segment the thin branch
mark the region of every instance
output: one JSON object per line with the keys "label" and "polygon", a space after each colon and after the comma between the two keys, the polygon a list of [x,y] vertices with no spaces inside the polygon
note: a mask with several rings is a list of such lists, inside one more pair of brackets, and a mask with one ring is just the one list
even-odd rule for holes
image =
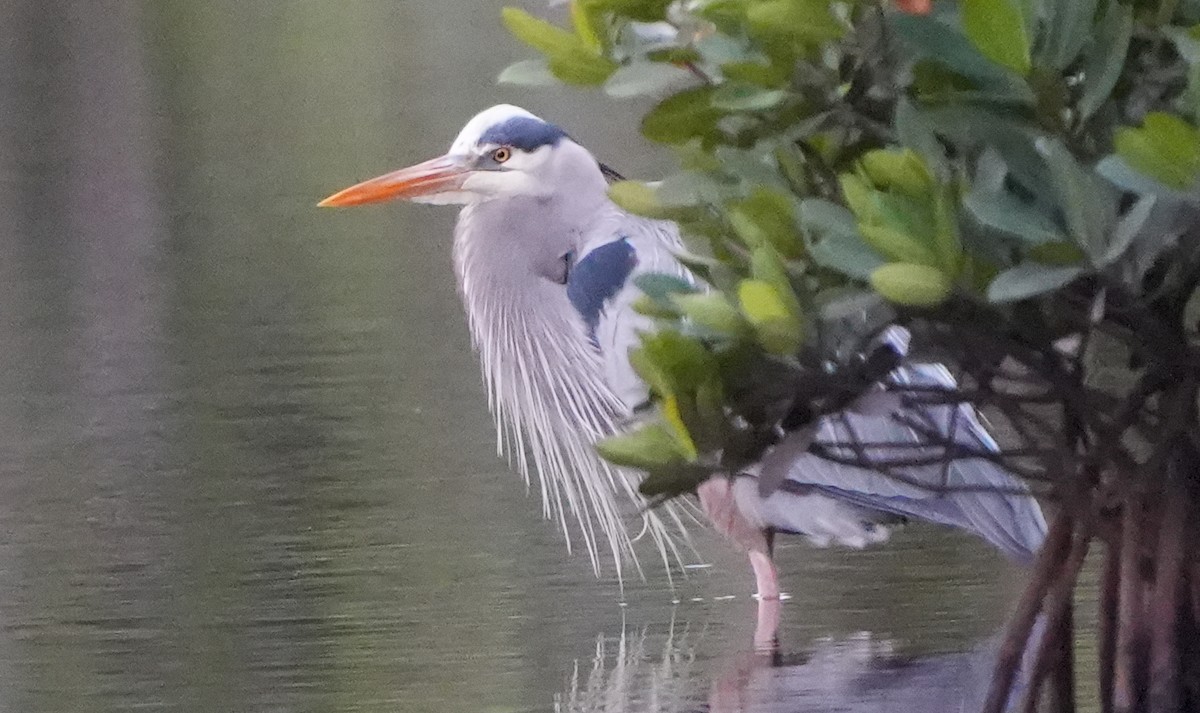
{"label": "thin branch", "polygon": [[[945,450],[947,454],[954,452],[953,459],[970,458],[975,458],[991,462],[1003,468],[1010,470],[1019,475],[1031,479],[1039,479],[1044,475],[1044,471],[1040,472],[1023,469],[1013,463],[1005,461],[1003,456],[998,452],[987,450],[969,448],[959,443],[946,441],[939,429],[931,428],[900,415],[894,414],[896,420],[914,430],[919,435],[929,440],[932,444]],[[1036,457],[1036,453],[1027,457]]]}
{"label": "thin branch", "polygon": [[[837,464],[874,471],[885,477],[933,494],[967,493],[972,492],[993,493],[1003,495],[1028,496],[1032,493],[1023,486],[1006,487],[988,484],[970,485],[941,485],[892,470],[896,468],[938,465],[943,459],[920,459],[891,461],[863,460],[857,456],[841,457],[815,448],[811,451],[820,458]],[[1022,478],[1037,482],[1050,482],[1044,475],[1031,473],[1020,473]]]}
{"label": "thin branch", "polygon": [[912,399],[913,404],[926,405],[941,405],[965,403],[976,404],[983,399],[1002,399],[1009,402],[1027,404],[1051,404],[1058,403],[1058,399],[1050,392],[1031,394],[1015,394],[994,389],[950,389],[946,387],[914,384],[912,385],[889,385],[888,391],[927,395],[942,395],[946,398],[938,399],[928,398]]}
{"label": "thin branch", "polygon": [[[984,459],[993,457],[1010,458],[1031,458],[1045,456],[1053,453],[1055,449],[1019,448],[995,451],[974,447],[959,442],[934,443],[924,442],[872,441],[857,441],[865,449],[884,449],[898,451],[927,451],[933,449],[954,451],[954,459]],[[837,440],[815,440],[812,445],[830,449],[853,449],[854,442]],[[937,459],[927,464],[941,464],[941,455]],[[868,460],[875,461],[875,457],[867,456]],[[907,465],[917,465],[920,463],[910,463]]]}

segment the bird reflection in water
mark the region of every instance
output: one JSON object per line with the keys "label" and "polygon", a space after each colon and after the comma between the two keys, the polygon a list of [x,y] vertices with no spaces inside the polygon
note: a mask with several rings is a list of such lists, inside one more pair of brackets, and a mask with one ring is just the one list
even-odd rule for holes
{"label": "bird reflection in water", "polygon": [[[807,711],[862,713],[909,710],[935,713],[977,710],[982,707],[1000,642],[999,634],[979,642],[966,651],[915,657],[898,654],[896,642],[864,631],[841,638],[819,638],[803,649],[789,652],[779,645],[777,634],[781,603],[777,600],[759,601],[754,641],[736,645],[710,661],[701,647],[707,630],[673,620],[664,641],[644,629],[632,631],[624,625],[617,639],[599,633],[591,662],[576,660],[563,692],[555,696],[555,713],[676,713],[705,711],[712,713],[803,713]],[[1014,691],[1023,688],[1026,671],[1021,672]]]}

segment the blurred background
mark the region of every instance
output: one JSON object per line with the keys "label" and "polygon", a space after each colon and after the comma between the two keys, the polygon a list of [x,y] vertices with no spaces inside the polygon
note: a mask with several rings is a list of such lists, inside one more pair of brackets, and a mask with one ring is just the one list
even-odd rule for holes
{"label": "blurred background", "polygon": [[606,162],[635,177],[654,179],[671,158],[637,136],[638,107],[589,93],[496,86],[498,71],[526,54],[501,28],[497,1],[269,0],[0,0],[0,655],[0,711],[482,711],[789,710],[838,708],[839,696],[873,695],[863,672],[885,673],[890,686],[911,687],[915,666],[954,661],[951,688],[983,685],[987,672],[971,658],[998,629],[1024,575],[973,540],[925,527],[902,531],[882,551],[816,551],[798,542],[783,542],[782,656],[749,654],[756,617],[744,558],[704,532],[696,538],[699,567],[672,582],[651,562],[645,582],[595,579],[585,556],[567,554],[554,525],[494,452],[494,436],[449,268],[454,210],[395,204],[344,212],[315,209],[316,201],[346,184],[441,153],[470,115],[497,102],[517,103],[562,125]]}

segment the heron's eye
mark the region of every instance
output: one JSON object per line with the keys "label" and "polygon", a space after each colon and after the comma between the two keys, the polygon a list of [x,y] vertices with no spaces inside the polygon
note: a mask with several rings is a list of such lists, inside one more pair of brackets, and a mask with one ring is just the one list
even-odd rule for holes
{"label": "heron's eye", "polygon": [[512,155],[512,149],[506,146],[502,146],[494,150],[492,154],[492,159],[497,163],[503,163],[509,160]]}

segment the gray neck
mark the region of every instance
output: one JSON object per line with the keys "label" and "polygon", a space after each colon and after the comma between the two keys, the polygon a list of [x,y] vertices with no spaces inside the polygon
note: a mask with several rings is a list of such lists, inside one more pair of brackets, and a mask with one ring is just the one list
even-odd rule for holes
{"label": "gray neck", "polygon": [[566,275],[565,256],[580,251],[588,226],[595,222],[596,209],[588,210],[576,205],[567,208],[557,197],[543,198],[518,197],[498,199],[465,206],[461,212],[455,233],[454,254],[459,286],[464,298],[494,300],[545,308],[543,300],[557,296],[569,307],[563,285]]}

